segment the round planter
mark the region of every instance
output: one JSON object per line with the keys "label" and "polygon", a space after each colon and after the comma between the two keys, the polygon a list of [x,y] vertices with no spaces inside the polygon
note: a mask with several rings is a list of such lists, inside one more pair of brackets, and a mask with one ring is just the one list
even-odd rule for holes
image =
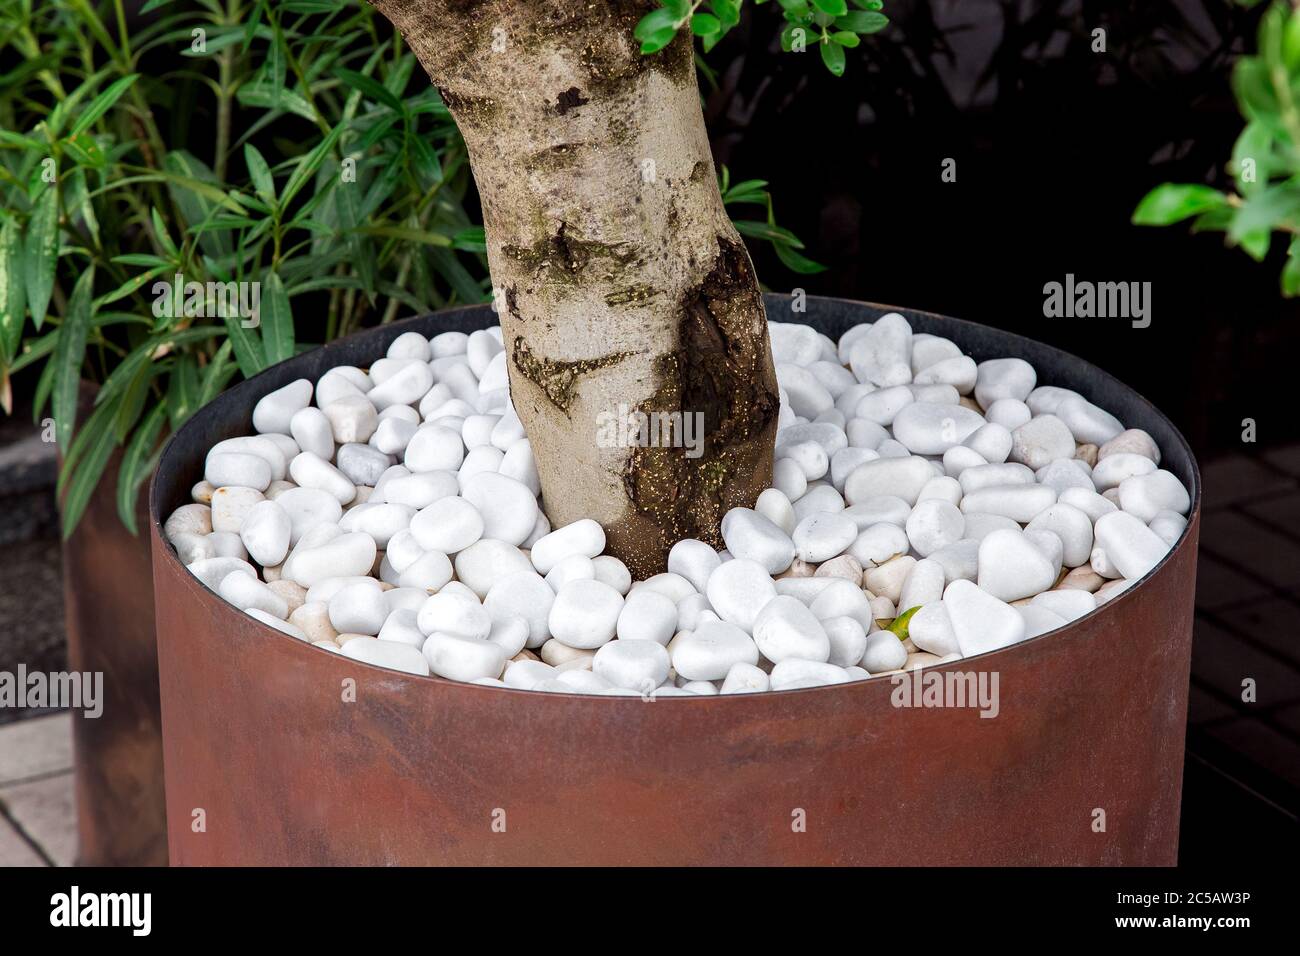
{"label": "round planter", "polygon": [[[117,474],[121,463],[121,449],[112,456],[73,534],[62,545],[62,558],[69,671],[103,673],[103,712],[93,720],[77,709],[71,710],[79,842],[77,863],[91,866],[154,866],[167,864],[162,741],[147,512],[143,495],[137,506],[138,535],[132,535],[121,522],[116,505]],[[88,418],[94,395],[93,386],[82,386],[80,420]]]}
{"label": "round planter", "polygon": [[[189,575],[161,536],[161,518],[186,500],[212,442],[249,431],[255,397],[302,376],[313,380],[333,364],[370,364],[400,332],[482,328],[495,320],[489,308],[472,306],[385,326],[298,356],[229,391],[192,418],[169,443],[154,480],[150,499],[171,862],[175,864],[1091,864],[1172,865],[1176,858],[1200,495],[1195,459],[1175,427],[1139,395],[1094,366],[1038,342],[951,318],[899,309],[917,329],[949,337],[975,358],[1016,355],[1034,364],[1042,382],[1073,388],[1157,439],[1168,467],[1192,490],[1193,508],[1186,531],[1166,559],[1139,584],[1068,627],[1005,649],[925,671],[997,674],[998,715],[982,718],[977,708],[896,707],[891,678],[772,694],[663,700],[546,694],[462,684],[369,667],[290,638],[233,609]],[[808,299],[806,313],[791,314],[789,297],[766,297],[772,319],[806,321],[832,336],[891,309],[841,300]]]}

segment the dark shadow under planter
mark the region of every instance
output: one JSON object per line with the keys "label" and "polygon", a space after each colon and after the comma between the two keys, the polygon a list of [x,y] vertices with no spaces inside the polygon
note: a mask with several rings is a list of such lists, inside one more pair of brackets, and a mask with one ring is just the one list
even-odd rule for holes
{"label": "dark shadow under planter", "polygon": [[[1176,857],[1200,499],[1200,479],[1189,447],[1172,424],[1138,394],[1095,366],[1043,344],[959,320],[900,309],[917,330],[948,336],[975,358],[1018,355],[1037,367],[1041,382],[1075,389],[1158,441],[1168,467],[1192,490],[1188,528],[1162,563],[1131,589],[1067,627],[995,652],[932,668],[926,674],[998,674],[999,714],[987,720],[973,707],[897,707],[891,678],[778,693],[664,700],[548,694],[462,684],[371,667],[292,639],[233,609],[189,574],[161,535],[161,519],[186,500],[211,443],[249,431],[255,398],[302,376],[313,380],[335,364],[369,365],[401,332],[483,328],[495,319],[486,306],[416,318],[362,333],[280,364],[221,396],[180,429],[164,453],[150,496],[171,862],[178,864],[1060,864],[1173,865]],[[806,321],[833,337],[890,309],[861,303],[809,298],[807,314],[791,314],[789,297],[766,297],[770,318]]]}
{"label": "dark shadow under planter", "polygon": [[[98,718],[88,718],[79,710],[72,711],[80,865],[103,866],[167,865],[167,847],[162,758],[162,743],[148,517],[145,496],[141,495],[136,511],[140,533],[133,537],[121,522],[116,505],[117,474],[121,458],[121,449],[113,456],[73,535],[63,543],[63,571],[69,670],[103,673],[103,710]],[[87,419],[94,392],[83,388],[81,420]]]}

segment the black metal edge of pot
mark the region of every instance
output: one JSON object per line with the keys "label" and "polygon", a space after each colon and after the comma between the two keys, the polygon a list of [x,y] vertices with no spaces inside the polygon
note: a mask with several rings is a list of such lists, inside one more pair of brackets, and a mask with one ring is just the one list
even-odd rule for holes
{"label": "black metal edge of pot", "polygon": [[[806,323],[834,340],[850,327],[896,311],[907,319],[914,331],[946,336],[977,361],[1001,357],[1020,357],[1032,364],[1039,376],[1038,383],[1072,389],[1120,419],[1126,428],[1142,428],[1154,438],[1161,452],[1161,466],[1174,473],[1190,489],[1191,505],[1186,528],[1159,564],[1117,597],[1067,625],[1012,645],[950,664],[1002,655],[1053,636],[1132,596],[1146,580],[1158,573],[1185,544],[1201,508],[1202,487],[1199,469],[1189,444],[1175,425],[1139,392],[1093,364],[1055,347],[1024,336],[969,321],[918,310],[837,298],[808,296],[802,300],[807,311],[795,311],[792,295],[766,293],[763,298],[769,321]],[[220,440],[252,433],[251,416],[257,398],[302,377],[314,381],[331,367],[348,364],[365,367],[385,354],[392,341],[409,330],[429,335],[447,331],[470,332],[497,324],[494,307],[484,304],[451,308],[360,331],[277,364],[227,390],[197,412],[168,439],[149,487],[150,522],[163,542],[164,499],[168,506],[165,514],[190,501],[189,490],[202,478],[202,463],[209,448]],[[379,674],[476,687],[434,676],[424,677],[352,661]],[[267,637],[302,642],[265,624]],[[819,693],[838,684],[777,693]],[[505,691],[547,697],[511,688],[478,688],[495,693]],[[174,550],[164,548],[167,560],[178,562]],[[720,699],[702,695],[700,701]]]}

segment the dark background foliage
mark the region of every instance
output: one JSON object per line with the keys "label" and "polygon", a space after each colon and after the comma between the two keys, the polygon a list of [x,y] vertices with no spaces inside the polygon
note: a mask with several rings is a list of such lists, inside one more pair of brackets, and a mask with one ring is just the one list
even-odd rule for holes
{"label": "dark background foliage", "polygon": [[[716,153],[738,176],[770,179],[778,216],[829,269],[818,276],[792,277],[765,250],[756,250],[760,275],[771,286],[924,308],[1007,328],[1080,354],[1133,385],[1176,420],[1201,455],[1240,446],[1241,419],[1258,418],[1261,445],[1300,436],[1300,420],[1285,411],[1293,403],[1291,367],[1300,345],[1300,305],[1283,299],[1279,285],[1282,243],[1263,265],[1224,245],[1222,235],[1131,226],[1132,209],[1150,188],[1164,181],[1228,183],[1227,162],[1243,123],[1230,91],[1230,69],[1236,54],[1253,49],[1260,13],[1220,0],[1025,2],[1007,0],[893,0],[885,6],[892,25],[851,52],[845,76],[838,79],[777,48],[766,11],[760,8],[709,55],[720,75],[706,106]],[[1045,319],[1043,286],[1068,274],[1094,281],[1151,281],[1153,322],[1144,330],[1120,319]],[[1091,30],[1106,29],[1107,53],[1093,53]],[[956,183],[940,181],[941,162],[956,159]]]}

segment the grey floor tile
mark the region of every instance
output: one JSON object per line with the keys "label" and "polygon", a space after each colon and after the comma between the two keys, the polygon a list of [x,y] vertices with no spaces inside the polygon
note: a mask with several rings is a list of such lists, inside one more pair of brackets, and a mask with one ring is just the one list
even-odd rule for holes
{"label": "grey floor tile", "polygon": [[46,866],[45,862],[7,821],[0,817],[0,868],[9,867],[29,867]]}
{"label": "grey floor tile", "polygon": [[4,805],[9,818],[59,866],[69,866],[74,863],[77,850],[77,837],[74,786],[74,779],[71,772],[0,788],[0,804]]}
{"label": "grey floor tile", "polygon": [[1213,610],[1228,605],[1234,605],[1247,600],[1268,597],[1272,592],[1267,585],[1246,575],[1234,567],[1221,561],[1202,551],[1198,557],[1196,591],[1196,607]]}
{"label": "grey floor tile", "polygon": [[1195,622],[1191,672],[1199,681],[1232,700],[1241,700],[1244,679],[1255,680],[1256,702],[1244,707],[1274,707],[1300,699],[1300,667],[1286,664],[1267,652],[1199,617]]}
{"label": "grey floor tile", "polygon": [[1300,444],[1295,444],[1283,448],[1270,451],[1264,456],[1271,465],[1300,478]]}
{"label": "grey floor tile", "polygon": [[1203,520],[1200,545],[1209,554],[1279,588],[1294,590],[1300,577],[1300,544],[1272,530],[1266,525],[1230,511],[1207,512]]}
{"label": "grey floor tile", "polygon": [[32,718],[0,726],[0,787],[32,777],[70,770],[73,764],[70,714],[64,712],[41,717]]}
{"label": "grey floor tile", "polygon": [[1244,454],[1236,454],[1208,462],[1201,469],[1204,491],[1204,506],[1207,511],[1246,501],[1265,494],[1272,494],[1297,487],[1295,481],[1279,474],[1255,459]]}
{"label": "grey floor tile", "polygon": [[1300,744],[1279,731],[1261,721],[1251,718],[1239,718],[1232,721],[1207,726],[1198,732],[1213,738],[1293,787],[1300,787]]}

